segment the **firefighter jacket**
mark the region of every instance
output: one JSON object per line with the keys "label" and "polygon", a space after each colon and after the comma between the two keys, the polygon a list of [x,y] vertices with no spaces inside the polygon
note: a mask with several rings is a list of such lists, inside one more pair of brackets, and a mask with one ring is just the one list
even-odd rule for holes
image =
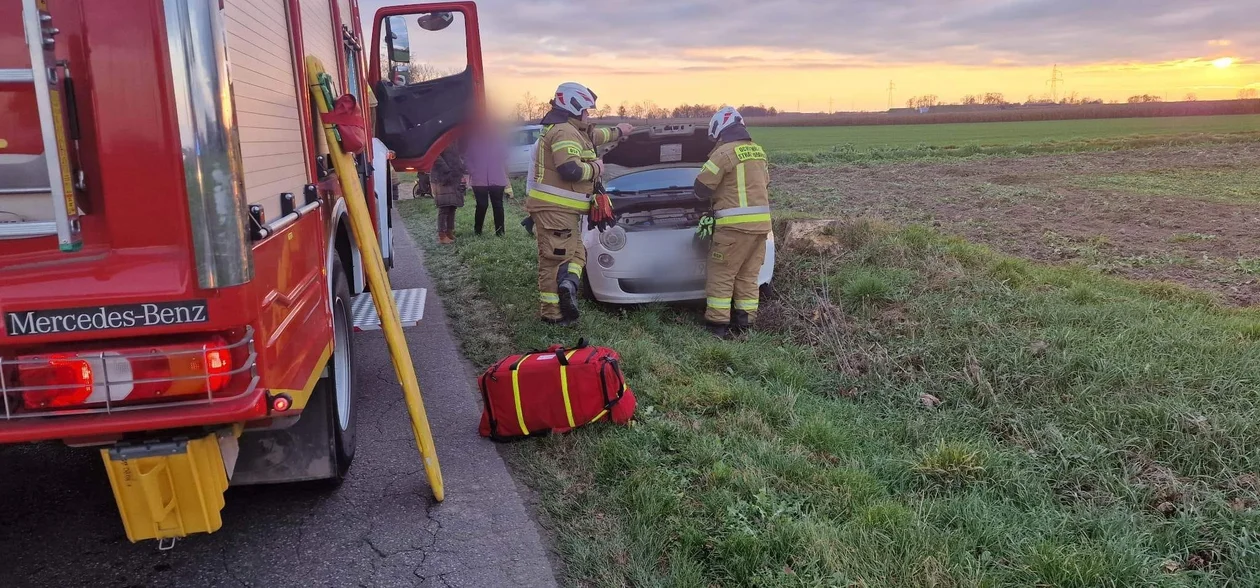
{"label": "firefighter jacket", "polygon": [[746,138],[721,143],[712,151],[696,180],[697,192],[702,195],[709,193],[717,227],[758,234],[765,234],[771,231],[770,212],[768,188],[769,180],[767,158],[763,148]]}
{"label": "firefighter jacket", "polygon": [[526,212],[553,211],[585,214],[590,207],[590,196],[594,190],[596,167],[592,162],[598,158],[595,148],[620,137],[620,132],[614,128],[594,128],[592,124],[566,116],[559,122],[547,124],[556,117],[549,115],[543,119],[544,129],[534,148],[532,169],[527,177],[527,191]]}

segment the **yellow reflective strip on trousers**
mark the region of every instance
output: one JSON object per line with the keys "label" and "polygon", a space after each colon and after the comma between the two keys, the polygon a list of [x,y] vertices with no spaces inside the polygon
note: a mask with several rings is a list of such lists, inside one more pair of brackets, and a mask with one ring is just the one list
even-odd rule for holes
{"label": "yellow reflective strip on trousers", "polygon": [[740,300],[734,300],[734,309],[748,311],[754,311],[758,309],[759,305],[759,300],[755,299],[744,299]]}
{"label": "yellow reflective strip on trousers", "polygon": [[736,166],[738,195],[739,199],[739,207],[748,207],[747,196],[747,186],[746,179],[745,164],[741,162]]}
{"label": "yellow reflective strip on trousers", "polygon": [[549,194],[536,190],[532,190],[528,192],[528,197],[537,199],[541,201],[583,211],[589,210],[590,206],[589,202],[585,202]]}
{"label": "yellow reflective strip on trousers", "polygon": [[762,222],[769,222],[772,216],[767,212],[766,214],[760,214],[740,215],[716,219],[715,223],[719,226],[738,224]]}
{"label": "yellow reflective strip on trousers", "polygon": [[553,304],[559,304],[559,297],[557,293],[540,293],[540,301],[544,303]]}
{"label": "yellow reflective strip on trousers", "polygon": [[520,392],[519,379],[519,368],[531,356],[527,354],[518,363],[512,371],[512,382],[515,406],[518,422],[520,429],[524,435],[530,435],[529,431],[526,426],[523,414]]}
{"label": "yellow reflective strip on trousers", "polygon": [[[568,386],[567,375],[567,366],[561,363],[560,371],[560,375],[562,387],[562,394],[566,410],[567,420],[570,428],[575,428],[576,426],[571,405]],[[566,360],[571,359],[577,350],[570,351],[566,356]]]}
{"label": "yellow reflective strip on trousers", "polygon": [[723,298],[707,297],[707,306],[711,308],[723,310],[730,309],[732,304],[732,298]]}

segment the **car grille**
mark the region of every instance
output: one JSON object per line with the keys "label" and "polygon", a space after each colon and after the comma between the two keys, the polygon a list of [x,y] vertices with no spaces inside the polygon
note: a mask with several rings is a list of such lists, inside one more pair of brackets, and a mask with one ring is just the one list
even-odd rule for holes
{"label": "car grille", "polygon": [[642,279],[619,279],[618,284],[623,291],[630,294],[655,294],[700,291],[705,289],[705,279],[674,280]]}

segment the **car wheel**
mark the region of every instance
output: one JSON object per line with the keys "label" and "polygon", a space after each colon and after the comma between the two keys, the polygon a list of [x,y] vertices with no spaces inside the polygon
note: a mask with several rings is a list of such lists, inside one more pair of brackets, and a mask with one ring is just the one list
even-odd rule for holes
{"label": "car wheel", "polygon": [[762,300],[769,300],[775,298],[776,292],[772,281],[759,285],[759,298]]}
{"label": "car wheel", "polygon": [[596,301],[595,295],[588,276],[584,270],[581,280],[581,289],[583,298],[590,301]]}
{"label": "car wheel", "polygon": [[343,479],[355,457],[357,445],[356,408],[356,395],[351,314],[352,300],[345,272],[339,259],[333,259],[333,352],[328,364],[328,375],[319,382],[331,396],[328,406],[331,420],[331,439],[335,461],[334,476],[331,481],[338,484]]}

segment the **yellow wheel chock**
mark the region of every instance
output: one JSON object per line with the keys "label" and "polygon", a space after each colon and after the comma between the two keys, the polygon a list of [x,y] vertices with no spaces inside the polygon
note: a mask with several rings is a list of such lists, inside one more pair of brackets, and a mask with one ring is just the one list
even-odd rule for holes
{"label": "yellow wheel chock", "polygon": [[[222,527],[221,510],[224,505],[224,493],[228,486],[228,478],[220,445],[220,434],[213,433],[198,439],[183,438],[152,444],[134,444],[100,450],[128,539],[133,542],[157,538],[162,549],[170,549],[176,539],[195,533],[211,533]],[[240,430],[234,430],[224,435],[230,443]]]}
{"label": "yellow wheel chock", "polygon": [[[338,176],[347,205],[353,234],[359,247],[372,297],[381,320],[381,325],[406,402],[413,432],[434,497],[439,502],[444,499],[444,486],[437,455],[414,367],[404,335],[377,239],[353,159],[341,149],[334,125],[323,125],[332,162]],[[315,56],[306,56],[306,68],[310,93],[319,113],[328,113],[332,105],[322,89],[320,79],[326,70]]]}

